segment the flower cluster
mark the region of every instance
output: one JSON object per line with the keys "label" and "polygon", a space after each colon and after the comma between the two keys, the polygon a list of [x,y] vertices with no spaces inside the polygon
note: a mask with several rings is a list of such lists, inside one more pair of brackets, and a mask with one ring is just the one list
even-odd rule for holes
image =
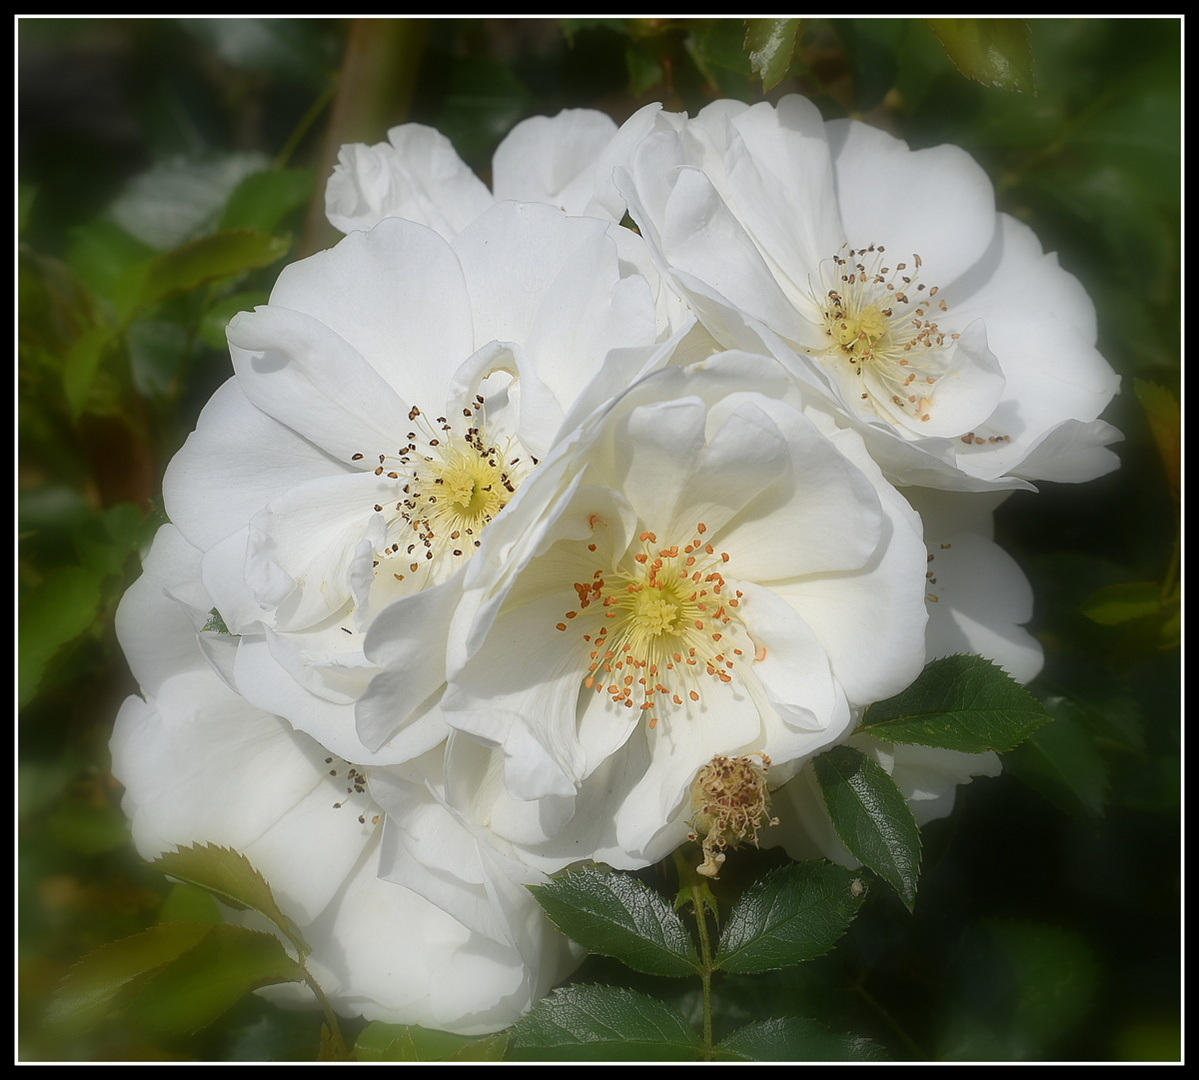
{"label": "flower cluster", "polygon": [[717,102],[693,118],[647,107],[621,127],[595,112],[573,111],[521,123],[497,150],[489,192],[435,130],[406,124],[379,147],[346,146],[326,191],[328,219],[347,235],[332,249],[287,267],[267,303],[228,325],[234,375],[215,394],[165,476],[166,525],[121,608],[117,630],[143,694],[121,708],[111,749],[139,850],[148,857],[187,843],[237,848],[262,872],[310,942],[312,972],[340,1012],[473,1034],[510,1025],[579,959],[525,888],[588,859],[634,870],[702,837],[705,873],[716,874],[727,847],[746,840],[850,862],[819,800],[809,763],[849,739],[890,773],[921,822],[948,812],[956,784],[999,770],[997,757],[893,746],[854,732],[864,708],[901,691],[937,656],[981,652],[1025,682],[1039,670],[1040,649],[1023,628],[1033,601],[1023,574],[991,538],[992,512],[1008,491],[1040,480],[1085,481],[1113,468],[1115,431],[1098,418],[1118,380],[1095,350],[1094,312],[1083,290],[1023,225],[998,211],[981,168],[953,146],[920,151],[857,121],[824,123],[809,102],[790,96],[776,105]]}

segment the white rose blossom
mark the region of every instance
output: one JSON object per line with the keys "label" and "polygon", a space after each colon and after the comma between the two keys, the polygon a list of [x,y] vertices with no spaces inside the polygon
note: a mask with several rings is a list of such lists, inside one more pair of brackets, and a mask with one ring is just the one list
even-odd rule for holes
{"label": "white rose blossom", "polygon": [[1098,417],[1118,388],[1118,378],[1096,350],[1095,309],[1082,287],[1018,220],[995,210],[992,184],[964,150],[949,145],[913,151],[904,142],[858,121],[823,122],[814,105],[790,95],[775,105],[716,101],[694,118],[663,112],[615,176],[630,212],[667,272],[710,331],[725,347],[766,348],[790,363],[797,377],[831,395],[894,483],[963,490],[1030,486],[1029,480],[1083,481],[1116,468],[1116,457],[1105,447],[1120,435]]}
{"label": "white rose blossom", "polygon": [[188,541],[203,552],[203,581],[228,629],[239,636],[233,681],[250,703],[282,716],[339,755],[358,764],[402,761],[421,754],[445,737],[435,701],[444,674],[435,663],[425,669],[418,718],[398,733],[390,718],[355,719],[355,704],[376,671],[361,652],[370,617],[397,598],[420,595],[418,616],[429,635],[445,624],[453,602],[455,574],[469,559],[485,529],[552,446],[568,411],[597,407],[670,350],[648,285],[623,254],[637,236],[595,219],[571,218],[546,205],[506,203],[493,205],[450,242],[416,223],[391,218],[283,271],[267,306],[235,317],[227,331],[236,375],[207,404],[194,433],[171,463],[164,483],[167,512]]}
{"label": "white rose blossom", "polygon": [[[769,755],[776,780],[849,733],[857,707],[905,688],[925,663],[925,551],[917,515],[881,475],[854,432],[838,429],[821,413],[806,414],[795,383],[768,358],[728,353],[687,369],[673,368],[648,376],[555,449],[491,527],[465,574],[463,599],[453,617],[443,711],[457,733],[444,749],[444,774],[425,786],[394,784],[377,798],[399,809],[424,801],[452,805],[502,853],[548,873],[587,857],[625,868],[652,864],[687,836],[688,790],[698,770],[716,754]],[[404,680],[420,676],[421,629],[396,606],[379,616],[368,637],[368,652],[384,667],[392,700],[402,703]],[[399,866],[421,844],[409,835],[384,844]]]}
{"label": "white rose blossom", "polygon": [[538,116],[519,122],[497,147],[491,167],[493,192],[465,165],[445,135],[425,125],[410,123],[389,129],[387,143],[344,145],[326,188],[326,212],[330,223],[343,232],[368,229],[387,217],[402,217],[425,224],[450,240],[496,201],[511,200],[545,203],[573,215],[600,217],[615,223],[622,219],[626,204],[611,179],[614,166],[625,161],[631,148],[649,130],[660,104],[646,107],[619,128],[606,113],[585,109],[565,109],[554,117]]}
{"label": "white rose blossom", "polygon": [[[239,850],[266,877],[279,904],[300,929],[312,950],[306,965],[339,1013],[472,1034],[496,1030],[514,1022],[577,962],[577,954],[548,923],[527,891],[497,881],[505,902],[494,906],[490,935],[471,930],[410,889],[379,877],[383,811],[367,790],[366,775],[281,719],[251,705],[214,672],[212,657],[237,648],[229,634],[203,630],[208,599],[199,580],[200,556],[171,525],[157,535],[142,576],[125,595],[117,616],[118,636],[146,697],[130,697],[119,712],[112,740],[113,772],[126,788],[123,802],[139,853],[149,859],[180,845],[214,844]],[[461,851],[463,827],[444,811],[422,816],[421,827],[444,847]],[[312,1003],[308,990],[291,984],[263,991],[277,1000]],[[249,913],[226,910],[226,918],[262,929],[271,928]]]}

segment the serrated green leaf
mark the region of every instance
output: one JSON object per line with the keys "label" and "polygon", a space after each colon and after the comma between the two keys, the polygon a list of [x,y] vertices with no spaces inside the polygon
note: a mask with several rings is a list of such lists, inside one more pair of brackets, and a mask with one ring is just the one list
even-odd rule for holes
{"label": "serrated green leaf", "polygon": [[1014,748],[1051,717],[1027,690],[994,663],[979,656],[950,656],[930,662],[913,684],[895,697],[871,705],[863,716],[862,730],[874,737],[895,743],[920,745],[968,753],[1005,752]]}
{"label": "serrated green leaf", "polygon": [[100,947],[82,958],[67,973],[47,1011],[45,1022],[48,1030],[65,1035],[79,1034],[97,1025],[138,982],[196,945],[211,929],[211,924],[201,923],[174,922],[153,927],[140,933]]}
{"label": "serrated green leaf", "polygon": [[914,905],[921,850],[919,830],[901,792],[882,767],[853,748],[843,745],[817,757],[814,764],[823,798],[838,837],[856,858],[891,884],[910,911]]}
{"label": "serrated green leaf", "polygon": [[1111,585],[1100,589],[1090,595],[1080,606],[1081,613],[1093,621],[1102,625],[1115,625],[1135,619],[1159,614],[1162,610],[1161,587],[1152,581]]}
{"label": "serrated green leaf", "polygon": [[269,265],[285,255],[289,247],[288,241],[249,229],[230,229],[197,239],[153,258],[141,270],[141,279],[130,310],[123,312],[126,318],[175,296],[240,273]]}
{"label": "serrated green leaf", "polygon": [[683,976],[696,974],[700,961],[690,936],[681,920],[661,896],[630,875],[590,868],[530,889],[550,919],[567,935],[590,951],[615,958],[637,971],[661,976]]}
{"label": "serrated green leaf", "polygon": [[140,984],[126,1003],[127,1012],[133,1021],[158,1035],[194,1032],[212,1022],[245,995],[263,986],[287,982],[303,982],[306,976],[303,968],[288,955],[281,941],[273,934],[223,924],[207,927],[208,931],[196,945],[171,962],[155,970]]}
{"label": "serrated green leaf", "polygon": [[272,170],[250,174],[242,179],[232,193],[222,213],[218,228],[223,229],[250,229],[270,234],[289,213],[307,204],[312,195],[315,182],[315,170],[293,168]]}
{"label": "serrated green leaf", "polygon": [[807,19],[784,19],[752,18],[746,20],[745,49],[748,53],[750,66],[753,72],[762,79],[764,92],[770,90],[786,76]]}
{"label": "serrated green leaf", "polygon": [[1022,19],[927,19],[934,33],[955,65],[962,74],[986,86],[1011,91],[1036,95],[1029,28]]}
{"label": "serrated green leaf", "polygon": [[182,881],[202,887],[212,893],[222,902],[238,910],[253,910],[273,923],[306,955],[309,949],[291,922],[278,906],[267,882],[244,855],[230,849],[209,844],[200,846],[182,846],[177,851],[164,853],[150,864],[160,871]]}
{"label": "serrated green leaf", "polygon": [[718,1044],[716,1060],[744,1061],[835,1062],[866,1062],[887,1060],[881,1047],[865,1037],[835,1034],[816,1021],[798,1018],[780,1018],[750,1024],[739,1029]]}
{"label": "serrated green leaf", "polygon": [[213,607],[208,614],[208,618],[202,628],[202,632],[213,632],[230,636],[241,636],[239,635],[232,635],[217,608]]}
{"label": "serrated green leaf", "polygon": [[557,990],[548,998],[543,1000],[510,1030],[509,1058],[520,1060],[592,1060],[615,1061],[648,1060],[698,1060],[700,1041],[697,1033],[677,1010],[641,993],[618,987],[574,985]]}
{"label": "serrated green leaf", "polygon": [[91,626],[99,608],[103,575],[86,567],[63,567],[50,572],[36,589],[20,603],[18,614],[18,703],[21,708],[35,696],[46,665],[60,647],[79,636]]}
{"label": "serrated green leaf", "polygon": [[756,882],[735,905],[720,938],[715,966],[731,973],[751,974],[792,965],[828,952],[847,929],[866,893],[857,875],[843,867],[815,861],[780,867]]}
{"label": "serrated green leaf", "polygon": [[211,893],[197,886],[181,883],[172,885],[157,913],[157,924],[179,921],[214,924],[219,924],[224,922],[216,902]]}

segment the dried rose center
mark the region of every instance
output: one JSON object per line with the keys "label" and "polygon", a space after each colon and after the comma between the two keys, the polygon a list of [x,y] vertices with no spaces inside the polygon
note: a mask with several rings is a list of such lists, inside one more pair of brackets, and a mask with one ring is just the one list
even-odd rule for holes
{"label": "dried rose center", "polygon": [[[641,532],[638,549],[630,551],[611,571],[597,570],[590,581],[574,583],[579,605],[565,614],[581,631],[587,658],[584,687],[607,694],[614,702],[646,712],[651,729],[659,722],[660,694],[677,706],[700,701],[700,684],[705,678],[730,683],[748,640],[738,615],[742,593],[727,587],[722,571],[730,557],[702,539],[707,527],[700,522],[687,544],[660,546],[654,532]],[[556,628],[566,632],[569,623],[561,621]]]}

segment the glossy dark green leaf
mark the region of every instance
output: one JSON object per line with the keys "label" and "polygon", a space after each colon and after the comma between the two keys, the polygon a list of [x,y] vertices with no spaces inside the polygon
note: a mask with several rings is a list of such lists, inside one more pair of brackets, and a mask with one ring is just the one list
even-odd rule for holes
{"label": "glossy dark green leaf", "polygon": [[870,706],[863,717],[862,730],[881,740],[975,753],[988,751],[1009,752],[1051,717],[1027,690],[994,663],[980,656],[950,656],[930,662],[912,685],[896,696]]}
{"label": "glossy dark green leaf", "polygon": [[919,830],[903,796],[889,775],[876,762],[850,747],[844,745],[815,758],[814,766],[826,807],[838,836],[855,857],[893,886],[909,910],[913,908],[918,880],[921,847]]}
{"label": "glossy dark green leaf", "polygon": [[172,297],[191,291],[204,285],[271,264],[287,253],[289,242],[261,232],[247,229],[230,229],[197,239],[156,257],[147,264],[132,304],[133,312],[144,310]]}
{"label": "glossy dark green leaf", "polygon": [[542,1001],[510,1030],[509,1059],[523,1060],[566,1061],[594,1060],[611,1061],[651,1061],[698,1060],[700,1043],[698,1034],[678,1011],[646,995],[618,987],[576,985],[560,989]]}
{"label": "glossy dark green leaf", "polygon": [[755,74],[762,79],[764,92],[770,90],[786,76],[807,19],[782,19],[752,18],[746,20],[746,30],[744,46],[749,55],[750,67]]}
{"label": "glossy dark green leaf", "polygon": [[716,1060],[738,1061],[833,1062],[870,1062],[887,1060],[882,1048],[865,1037],[835,1034],[816,1021],[798,1018],[780,1018],[750,1024],[739,1029],[718,1044]]}
{"label": "glossy dark green leaf", "polygon": [[806,862],[778,868],[753,884],[734,907],[720,936],[716,965],[727,972],[750,974],[788,966],[827,953],[847,929],[864,897],[866,888],[857,875],[843,867],[818,862]]}
{"label": "glossy dark green leaf", "polygon": [[962,74],[986,86],[1011,91],[1036,94],[1033,72],[1033,60],[1028,26],[1022,19],[927,19],[946,52]]}
{"label": "glossy dark green leaf", "polygon": [[239,910],[253,910],[279,927],[305,954],[308,950],[298,932],[276,902],[268,884],[244,855],[230,849],[213,845],[184,846],[173,852],[166,852],[150,864],[160,871],[180,880],[206,889],[227,905]]}
{"label": "glossy dark green leaf", "polygon": [[287,953],[281,941],[273,934],[223,924],[208,927],[208,933],[192,948],[150,974],[126,1004],[129,1015],[137,1024],[156,1034],[191,1033],[209,1024],[245,995],[263,986],[287,982],[303,982],[305,977],[303,969]]}
{"label": "glossy dark green leaf", "polygon": [[637,971],[662,976],[694,975],[700,963],[693,942],[680,918],[660,895],[630,875],[590,868],[530,889],[550,919],[567,935],[590,951],[613,957]]}
{"label": "glossy dark green leaf", "polygon": [[21,707],[34,697],[46,665],[59,648],[85,632],[92,624],[99,608],[103,575],[89,568],[76,566],[59,568],[50,572],[36,589],[20,603],[18,613],[18,702]]}
{"label": "glossy dark green leaf", "polygon": [[153,927],[138,934],[104,945],[83,957],[68,972],[49,1008],[45,1021],[48,1029],[65,1034],[75,1034],[89,1029],[102,1020],[124,995],[153,972],[195,946],[212,929],[208,923],[174,922]]}

